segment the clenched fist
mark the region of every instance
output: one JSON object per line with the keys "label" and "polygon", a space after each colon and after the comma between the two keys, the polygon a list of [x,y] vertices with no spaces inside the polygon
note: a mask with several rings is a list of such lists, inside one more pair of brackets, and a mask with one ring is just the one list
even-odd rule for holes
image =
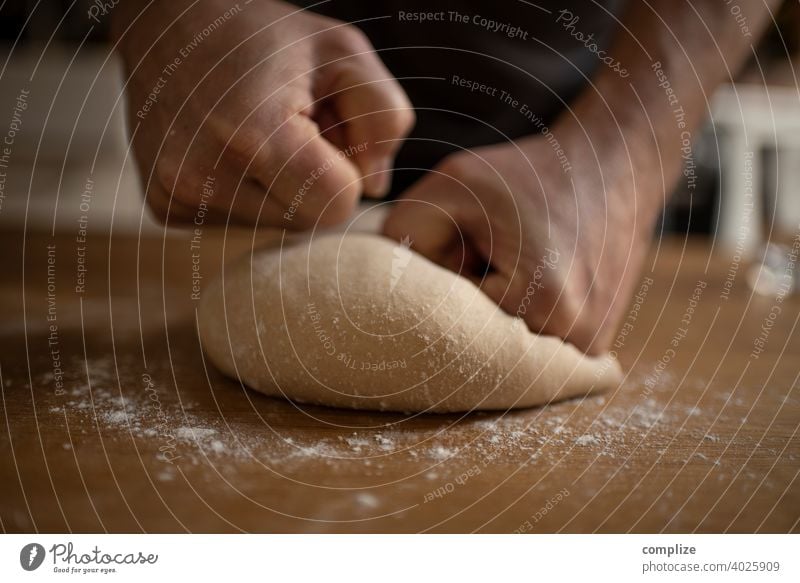
{"label": "clenched fist", "polygon": [[381,196],[389,189],[394,155],[414,123],[414,114],[406,96],[358,28],[272,0],[233,5],[226,0],[125,2],[116,8],[113,31],[127,70],[128,117],[134,150],[146,188],[147,202],[162,221],[192,221],[202,203],[206,222],[230,222],[300,229],[343,221],[363,194]]}

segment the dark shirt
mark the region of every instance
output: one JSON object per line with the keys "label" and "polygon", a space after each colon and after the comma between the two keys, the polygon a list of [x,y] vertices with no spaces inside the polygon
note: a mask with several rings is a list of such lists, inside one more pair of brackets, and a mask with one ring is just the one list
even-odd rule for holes
{"label": "dark shirt", "polygon": [[[393,192],[404,190],[425,169],[432,167],[447,154],[457,149],[507,141],[541,131],[541,124],[549,124],[580,91],[602,62],[581,40],[591,34],[598,50],[607,50],[622,14],[624,0],[577,1],[469,0],[400,0],[352,1],[332,0],[312,9],[319,13],[356,24],[368,35],[379,56],[404,87],[417,113],[417,125],[397,158]],[[433,12],[438,20],[418,21],[416,15]],[[308,7],[313,2],[294,2]],[[566,9],[573,14],[569,17],[561,11]],[[470,91],[483,83],[484,89]]]}

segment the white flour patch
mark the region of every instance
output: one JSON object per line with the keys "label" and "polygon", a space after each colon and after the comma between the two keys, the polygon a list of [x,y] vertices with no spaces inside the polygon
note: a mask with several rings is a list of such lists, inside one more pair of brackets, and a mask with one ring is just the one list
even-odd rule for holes
{"label": "white flour patch", "polygon": [[584,434],[579,437],[575,440],[576,445],[584,446],[589,445],[596,445],[601,443],[597,437],[593,435]]}
{"label": "white flour patch", "polygon": [[199,427],[183,426],[175,429],[174,433],[177,438],[183,440],[206,441],[213,436],[218,432],[214,429],[206,427]]}
{"label": "white flour patch", "polygon": [[366,508],[373,509],[378,507],[380,503],[377,497],[371,494],[365,492],[361,492],[355,495],[355,499],[357,504]]}
{"label": "white flour patch", "polygon": [[440,445],[438,445],[431,448],[429,456],[435,460],[442,461],[452,458],[457,455],[457,451]]}
{"label": "white flour patch", "polygon": [[[719,412],[699,404],[692,406],[668,404],[676,387],[666,384],[655,386],[650,394],[636,399],[616,399],[611,395],[594,396],[518,412],[444,416],[437,423],[420,423],[397,416],[395,422],[376,429],[341,429],[329,426],[311,431],[295,428],[285,429],[265,423],[239,425],[210,412],[200,415],[196,404],[185,402],[183,407],[166,387],[155,381],[156,397],[143,386],[126,387],[121,395],[113,359],[88,362],[92,383],[69,383],[63,406],[48,408],[54,419],[67,415],[71,430],[89,434],[97,431],[135,440],[142,451],[158,452],[169,446],[182,459],[176,463],[227,465],[222,471],[232,471],[240,464],[252,461],[288,474],[310,463],[323,464],[331,472],[353,471],[376,476],[399,461],[415,464],[421,480],[445,480],[451,471],[461,471],[464,464],[484,468],[498,463],[516,467],[530,462],[552,467],[574,453],[619,460],[620,465],[643,449],[653,455],[667,454],[671,440],[678,434],[691,436],[698,448],[698,460],[715,463],[726,438],[715,433],[709,425]],[[373,507],[368,494],[357,503],[364,507]],[[269,420],[274,413],[262,409],[262,418]],[[425,470],[441,464],[442,474]],[[131,364],[124,378],[136,377]],[[164,475],[156,475],[159,480],[169,479]]]}

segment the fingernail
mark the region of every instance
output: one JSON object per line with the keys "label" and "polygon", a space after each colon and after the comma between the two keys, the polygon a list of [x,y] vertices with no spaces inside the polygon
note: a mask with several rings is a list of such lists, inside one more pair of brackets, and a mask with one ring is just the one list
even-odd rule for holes
{"label": "fingernail", "polygon": [[366,176],[363,183],[365,192],[368,196],[381,197],[387,194],[391,185],[392,171],[393,164],[391,159],[387,158],[383,158],[372,163]]}

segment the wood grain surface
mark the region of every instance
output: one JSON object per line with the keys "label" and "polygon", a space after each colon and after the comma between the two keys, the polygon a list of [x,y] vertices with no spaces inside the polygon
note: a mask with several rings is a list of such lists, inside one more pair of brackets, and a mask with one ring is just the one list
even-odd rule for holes
{"label": "wood grain surface", "polygon": [[5,261],[0,287],[0,380],[3,428],[0,434],[0,519],[5,532],[420,532],[796,532],[800,530],[800,395],[800,335],[796,331],[800,307],[798,299],[753,296],[738,268],[729,296],[723,293],[732,264],[714,255],[705,240],[663,240],[655,246],[617,346],[628,375],[618,391],[529,410],[490,414],[405,416],[304,407],[261,396],[218,374],[204,362],[197,338],[192,284],[206,282],[220,271],[223,260],[246,252],[253,243],[250,234],[205,231],[192,246],[191,233],[143,237],[91,236],[83,243],[74,234],[6,233],[0,236]]}

